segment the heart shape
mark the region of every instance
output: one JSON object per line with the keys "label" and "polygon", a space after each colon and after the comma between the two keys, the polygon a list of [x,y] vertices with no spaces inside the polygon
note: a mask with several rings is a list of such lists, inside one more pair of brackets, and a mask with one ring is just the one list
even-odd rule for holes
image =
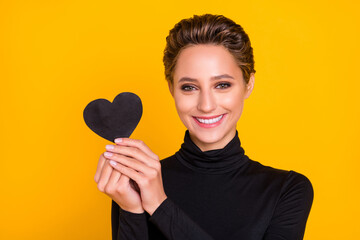
{"label": "heart shape", "polygon": [[105,99],[97,99],[90,102],[85,108],[83,112],[83,116],[86,124],[93,132],[106,139],[113,142],[116,138],[129,137],[135,129],[141,119],[142,113],[142,106],[141,99],[136,94],[129,92],[124,92],[117,95],[114,99],[112,103]]}

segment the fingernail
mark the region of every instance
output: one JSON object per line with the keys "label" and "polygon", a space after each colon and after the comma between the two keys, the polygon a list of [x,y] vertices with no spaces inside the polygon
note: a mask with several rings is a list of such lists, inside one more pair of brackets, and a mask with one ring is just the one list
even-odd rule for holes
{"label": "fingernail", "polygon": [[111,157],[113,154],[109,152],[105,152],[104,155],[106,157]]}
{"label": "fingernail", "polygon": [[117,138],[116,140],[115,138],[115,143],[121,143],[122,142],[122,138]]}
{"label": "fingernail", "polygon": [[117,164],[115,161],[111,160],[110,159],[110,163],[112,166],[116,166]]}
{"label": "fingernail", "polygon": [[108,150],[112,150],[116,147],[113,145],[106,145],[106,147],[104,147]]}

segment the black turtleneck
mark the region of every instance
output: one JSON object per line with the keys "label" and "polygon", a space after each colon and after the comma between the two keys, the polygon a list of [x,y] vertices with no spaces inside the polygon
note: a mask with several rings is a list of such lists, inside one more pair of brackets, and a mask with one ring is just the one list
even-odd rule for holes
{"label": "black turtleneck", "polygon": [[180,150],[173,155],[161,161],[164,188],[167,198],[156,210],[151,217],[148,213],[134,214],[123,210],[112,200],[112,225],[113,239],[171,239],[208,240],[212,239],[227,240],[297,240],[303,238],[306,223],[313,199],[313,191],[311,183],[304,175],[291,171],[286,171],[264,166],[257,162],[249,159],[241,146],[237,131],[233,139],[223,148],[202,152],[191,139],[187,130]]}

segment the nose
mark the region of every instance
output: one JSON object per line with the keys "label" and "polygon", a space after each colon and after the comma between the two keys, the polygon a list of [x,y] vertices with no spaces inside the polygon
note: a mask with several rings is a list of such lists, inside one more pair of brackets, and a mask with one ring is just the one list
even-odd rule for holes
{"label": "nose", "polygon": [[216,99],[212,91],[208,90],[203,90],[199,92],[198,106],[198,110],[204,112],[209,113],[215,110],[217,106],[216,101]]}

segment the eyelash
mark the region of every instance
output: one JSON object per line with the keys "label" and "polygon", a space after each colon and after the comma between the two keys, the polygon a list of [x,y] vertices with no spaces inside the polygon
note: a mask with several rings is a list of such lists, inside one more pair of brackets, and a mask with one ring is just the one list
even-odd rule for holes
{"label": "eyelash", "polygon": [[[181,90],[186,91],[191,91],[197,87],[190,85],[188,85],[184,84],[186,85],[181,86]],[[223,83],[219,83],[216,87],[217,89],[219,85],[220,86],[226,85],[226,87],[221,87],[218,89],[226,89],[232,86],[231,85],[230,83],[222,82]],[[191,88],[192,88],[192,90],[188,89]]]}

